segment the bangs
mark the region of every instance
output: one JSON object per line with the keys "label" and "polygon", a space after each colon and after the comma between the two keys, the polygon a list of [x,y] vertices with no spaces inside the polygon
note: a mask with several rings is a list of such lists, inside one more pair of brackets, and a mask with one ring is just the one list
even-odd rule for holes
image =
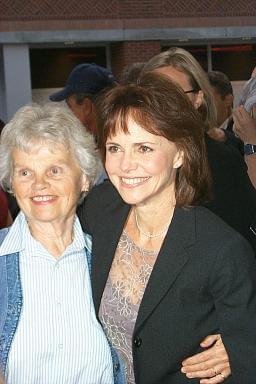
{"label": "bangs", "polygon": [[[129,131],[128,125],[130,120],[132,120],[138,125],[142,128],[151,133],[158,136],[162,134],[156,127],[156,125],[152,117],[141,105],[140,108],[138,108],[131,106],[122,106],[119,110],[115,110],[112,116],[108,116],[108,120],[105,125],[104,129],[107,134],[103,136],[107,139],[107,137],[112,137],[116,135],[120,131],[128,135]],[[144,103],[141,100],[140,103]]]}

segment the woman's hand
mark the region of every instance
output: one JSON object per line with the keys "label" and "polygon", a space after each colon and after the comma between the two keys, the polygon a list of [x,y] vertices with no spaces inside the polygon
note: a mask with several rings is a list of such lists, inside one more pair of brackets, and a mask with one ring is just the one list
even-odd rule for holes
{"label": "woman's hand", "polygon": [[186,374],[187,378],[200,378],[200,384],[215,384],[222,383],[227,377],[231,375],[231,371],[228,356],[220,335],[221,334],[216,335],[210,335],[205,338],[200,344],[202,348],[208,348],[207,350],[188,358],[183,361],[181,371]]}
{"label": "woman's hand", "polygon": [[233,129],[234,131],[240,138],[244,143],[255,144],[256,146],[256,120],[252,118],[248,112],[247,112],[243,106],[239,106],[233,110],[234,127]]}

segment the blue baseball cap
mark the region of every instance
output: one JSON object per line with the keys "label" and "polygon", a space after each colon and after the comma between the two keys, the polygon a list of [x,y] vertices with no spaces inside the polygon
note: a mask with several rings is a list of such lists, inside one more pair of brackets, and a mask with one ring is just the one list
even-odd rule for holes
{"label": "blue baseball cap", "polygon": [[105,88],[113,85],[116,81],[112,73],[109,69],[102,67],[94,63],[85,63],[75,66],[68,78],[65,86],[62,90],[52,94],[49,97],[50,100],[56,102],[62,101],[68,98],[70,95],[78,93],[83,93],[91,95],[96,95]]}

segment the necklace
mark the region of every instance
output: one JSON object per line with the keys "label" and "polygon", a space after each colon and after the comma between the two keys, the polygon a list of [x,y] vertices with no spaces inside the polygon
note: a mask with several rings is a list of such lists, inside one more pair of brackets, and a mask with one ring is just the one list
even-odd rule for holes
{"label": "necklace", "polygon": [[136,210],[134,210],[135,220],[137,228],[138,229],[140,233],[149,238],[154,238],[159,237],[163,235],[167,232],[169,225],[169,224],[161,231],[157,233],[153,234],[154,233],[145,232],[143,231],[138,222],[138,220]]}

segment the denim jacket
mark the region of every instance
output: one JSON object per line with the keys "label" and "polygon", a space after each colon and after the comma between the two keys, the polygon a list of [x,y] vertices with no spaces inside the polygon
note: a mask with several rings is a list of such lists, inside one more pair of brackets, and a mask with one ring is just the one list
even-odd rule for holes
{"label": "denim jacket", "polygon": [[[11,345],[14,336],[17,328],[21,312],[23,301],[22,289],[21,284],[19,262],[19,253],[8,254],[0,257],[0,337],[0,366],[2,371],[5,372],[6,366]],[[123,364],[114,348],[110,345],[113,362],[114,380],[114,384],[125,384],[125,377]],[[8,232],[7,228],[0,230],[0,246]],[[85,248],[88,265],[91,274],[91,253]]]}

